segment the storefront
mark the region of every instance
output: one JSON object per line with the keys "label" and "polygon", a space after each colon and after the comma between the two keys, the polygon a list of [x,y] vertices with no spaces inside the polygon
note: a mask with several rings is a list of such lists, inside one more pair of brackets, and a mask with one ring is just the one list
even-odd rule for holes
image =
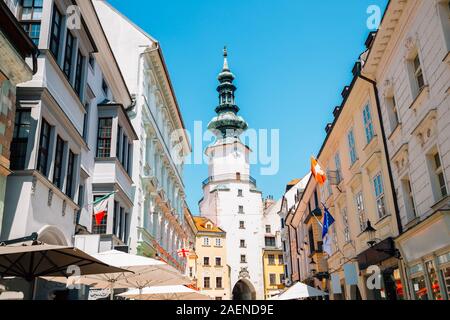
{"label": "storefront", "polygon": [[405,281],[408,285],[407,289],[409,298],[416,300],[448,300],[450,297],[450,211],[445,210],[437,212],[399,237],[396,241],[404,259]]}
{"label": "storefront", "polygon": [[[399,252],[396,248],[393,238],[387,238],[358,255],[358,267],[364,280],[366,292],[366,296],[368,300],[405,300],[402,278],[402,271],[399,264],[400,258]],[[372,289],[367,285],[369,278],[373,277],[375,271],[371,268],[375,266],[378,267],[380,272],[379,286]]]}

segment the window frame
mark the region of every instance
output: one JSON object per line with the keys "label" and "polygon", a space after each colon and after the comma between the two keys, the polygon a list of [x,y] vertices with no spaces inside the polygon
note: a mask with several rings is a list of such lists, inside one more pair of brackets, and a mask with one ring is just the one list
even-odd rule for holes
{"label": "window frame", "polygon": [[349,153],[351,166],[358,160],[358,156],[356,150],[356,143],[354,135],[354,129],[352,128],[348,131],[347,137],[349,149]]}
{"label": "window frame", "polygon": [[61,189],[63,184],[63,164],[64,150],[65,142],[58,134],[56,141],[55,153],[54,158],[54,164],[53,177],[52,181],[57,188]]}
{"label": "window frame", "polygon": [[83,91],[83,80],[84,71],[83,73],[85,57],[84,56],[80,50],[78,50],[77,55],[77,60],[75,66],[75,74],[74,89],[80,99],[82,99]]}
{"label": "window frame", "polygon": [[[373,183],[376,206],[377,214],[379,219],[383,218],[388,215],[387,211],[385,194],[383,177],[381,172],[378,172],[372,179]],[[381,207],[383,212],[379,212]]]}
{"label": "window frame", "polygon": [[74,195],[74,193],[75,187],[74,189],[75,175],[76,155],[73,151],[69,149],[68,158],[67,170],[66,177],[66,189],[65,193],[69,198],[73,199]]}
{"label": "window frame", "polygon": [[373,124],[373,120],[370,108],[370,103],[367,103],[363,109],[363,120],[364,128],[366,139],[367,144],[368,144],[374,139],[375,135],[374,127]]}
{"label": "window frame", "polygon": [[[110,158],[111,156],[112,133],[113,125],[113,118],[111,117],[99,117],[98,127],[97,134],[97,144],[96,157],[99,158]],[[109,126],[105,125],[101,125],[102,123],[107,121],[110,122]],[[104,146],[100,147],[100,141],[105,142]],[[102,130],[107,130],[104,134]],[[100,150],[104,150],[101,153]],[[102,131],[102,136],[101,134]]]}
{"label": "window frame", "polygon": [[[31,109],[27,108],[28,109],[17,108],[16,111],[14,122],[13,136],[12,137],[10,151],[10,166],[11,170],[15,171],[24,170],[26,166],[28,143],[28,138],[31,131],[32,126]],[[29,133],[24,135],[27,137],[21,137],[21,129],[25,128],[25,133],[27,129]],[[28,113],[28,123],[23,122],[23,115]]]}
{"label": "window frame", "polygon": [[[19,13],[20,21],[41,21],[42,19],[43,7],[44,1],[42,0],[28,0],[31,1],[31,6],[25,6],[24,4],[26,0],[21,0],[20,2],[20,6]],[[24,9],[31,9],[30,14],[31,18],[29,19],[23,19]],[[36,9],[40,9],[40,16],[38,17],[34,17],[35,11]],[[36,6],[36,2],[37,2],[39,1],[41,2],[41,6]]]}
{"label": "window frame", "polygon": [[66,38],[64,55],[63,64],[63,72],[67,78],[69,82],[70,83],[71,83],[71,79],[73,72],[73,64],[75,45],[75,38],[72,33],[68,29],[67,31]]}
{"label": "window frame", "polygon": [[360,231],[363,232],[367,226],[367,222],[365,209],[364,196],[362,191],[360,191],[356,193],[354,198],[355,200],[356,212],[358,220],[358,223],[360,227]]}
{"label": "window frame", "polygon": [[[36,168],[42,175],[48,177],[49,172],[48,159],[50,155],[50,142],[51,138],[52,126],[43,118],[42,118],[40,134],[39,141],[38,154],[38,158]],[[46,138],[45,147],[43,144],[44,138]]]}
{"label": "window frame", "polygon": [[[53,55],[56,61],[58,61],[59,54],[60,52],[62,29],[63,16],[57,7],[54,3],[53,7],[50,38],[50,43],[49,47],[50,51]],[[59,22],[57,24],[56,21],[57,16],[59,18]]]}

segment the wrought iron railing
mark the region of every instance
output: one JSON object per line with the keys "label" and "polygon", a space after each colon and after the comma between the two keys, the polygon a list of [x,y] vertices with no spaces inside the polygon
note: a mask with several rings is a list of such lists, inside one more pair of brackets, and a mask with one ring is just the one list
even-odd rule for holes
{"label": "wrought iron railing", "polygon": [[202,182],[203,187],[210,183],[220,182],[225,181],[231,180],[236,181],[249,182],[255,186],[256,188],[256,183],[257,183],[256,179],[255,179],[249,175],[235,174],[225,174],[221,175],[218,175],[212,176],[206,179]]}

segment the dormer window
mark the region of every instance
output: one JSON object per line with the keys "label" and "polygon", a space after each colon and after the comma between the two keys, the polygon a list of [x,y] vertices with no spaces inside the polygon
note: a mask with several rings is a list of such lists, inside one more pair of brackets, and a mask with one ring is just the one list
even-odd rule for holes
{"label": "dormer window", "polygon": [[211,230],[213,227],[211,223],[209,221],[208,223],[206,223],[205,227],[207,228],[205,229]]}

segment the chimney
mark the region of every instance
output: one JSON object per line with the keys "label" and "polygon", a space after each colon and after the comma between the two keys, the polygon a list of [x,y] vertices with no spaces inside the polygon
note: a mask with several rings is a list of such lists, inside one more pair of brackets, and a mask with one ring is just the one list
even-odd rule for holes
{"label": "chimney", "polygon": [[326,126],[325,130],[327,134],[329,134],[332,128],[332,124],[330,123],[329,122]]}

